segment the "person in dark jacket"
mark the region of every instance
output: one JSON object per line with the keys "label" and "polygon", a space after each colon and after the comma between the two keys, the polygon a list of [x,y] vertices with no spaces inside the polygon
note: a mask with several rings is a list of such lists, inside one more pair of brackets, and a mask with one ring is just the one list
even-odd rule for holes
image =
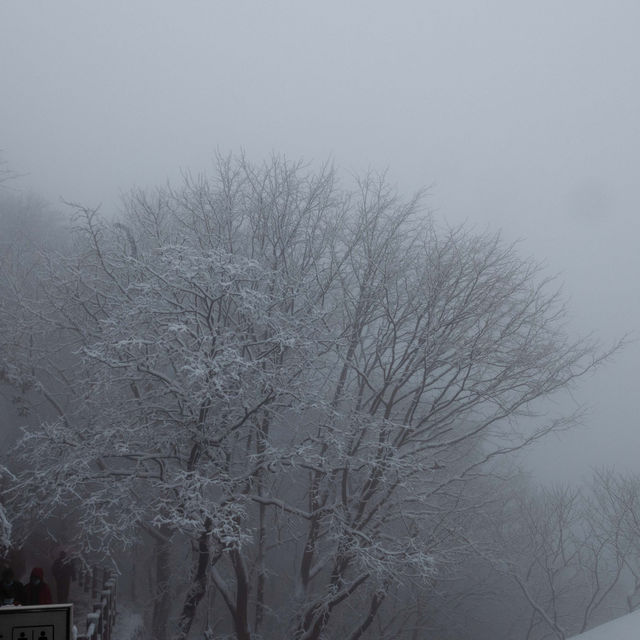
{"label": "person in dark jacket", "polygon": [[39,567],[34,567],[31,573],[30,580],[24,590],[24,605],[39,605],[52,604],[52,598],[50,589],[48,585],[44,580],[44,574],[43,569]]}
{"label": "person in dark jacket", "polygon": [[52,566],[52,571],[56,584],[56,594],[58,603],[64,603],[69,602],[69,593],[71,581],[76,579],[74,564],[67,557],[65,551],[61,551],[58,557],[54,562]]}
{"label": "person in dark jacket", "polygon": [[9,567],[3,569],[0,579],[0,606],[11,605],[16,605],[23,604],[24,592],[24,587],[19,581],[14,578],[13,570]]}

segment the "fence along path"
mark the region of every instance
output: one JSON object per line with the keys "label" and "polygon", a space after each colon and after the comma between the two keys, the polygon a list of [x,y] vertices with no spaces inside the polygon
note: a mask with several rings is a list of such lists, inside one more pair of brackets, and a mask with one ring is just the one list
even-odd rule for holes
{"label": "fence along path", "polygon": [[117,584],[116,578],[109,569],[94,567],[80,571],[79,579],[73,593],[74,613],[74,622],[77,640],[112,640],[112,633],[116,618]]}

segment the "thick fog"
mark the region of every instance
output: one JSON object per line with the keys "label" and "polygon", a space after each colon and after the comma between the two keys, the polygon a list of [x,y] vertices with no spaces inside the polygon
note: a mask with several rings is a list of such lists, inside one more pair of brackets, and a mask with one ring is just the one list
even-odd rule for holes
{"label": "thick fog", "polygon": [[[140,625],[115,634],[119,639],[307,638],[564,639],[640,607],[640,496],[637,364],[640,358],[640,189],[640,3],[632,0],[335,2],[279,0],[113,2],[4,0],[0,5],[0,561],[24,579],[64,550],[83,576],[96,563],[118,571],[119,619]],[[46,603],[7,581],[2,572],[0,604]],[[578,425],[562,432],[563,418],[585,408]],[[71,592],[78,619],[89,600]],[[554,305],[556,285],[567,304],[566,315]]]}
{"label": "thick fog", "polygon": [[[506,240],[522,239],[520,251],[546,263],[549,273],[560,273],[577,332],[594,332],[606,343],[639,327],[640,303],[637,285],[640,194],[636,184],[640,159],[640,5],[634,1],[508,2],[190,2],[30,3],[10,0],[0,5],[2,77],[0,108],[0,149],[11,168],[22,176],[11,188],[38,193],[56,204],[61,197],[111,212],[119,208],[119,194],[135,186],[151,186],[178,179],[182,172],[208,170],[214,153],[242,150],[256,160],[274,151],[320,163],[330,158],[345,173],[388,168],[391,179],[405,192],[429,185],[428,207],[452,223],[466,221],[480,230],[501,228]],[[534,466],[555,477],[574,477],[596,464],[634,469],[640,438],[637,426],[638,346],[632,344],[574,394],[576,402],[591,405],[582,429],[546,443],[530,456]]]}

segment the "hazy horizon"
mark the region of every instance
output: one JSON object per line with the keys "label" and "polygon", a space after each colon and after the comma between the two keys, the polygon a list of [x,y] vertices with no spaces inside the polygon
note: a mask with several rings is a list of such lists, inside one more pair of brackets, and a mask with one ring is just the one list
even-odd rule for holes
{"label": "hazy horizon", "polygon": [[[465,221],[475,228],[501,230],[506,241],[521,240],[520,251],[546,264],[549,274],[560,273],[576,333],[593,332],[605,345],[640,327],[640,295],[632,280],[639,272],[640,192],[636,185],[640,154],[640,3],[582,1],[529,3],[493,2],[310,3],[249,1],[234,3],[114,2],[102,5],[66,0],[49,4],[8,0],[0,5],[3,32],[0,55],[5,62],[0,117],[0,151],[10,168],[21,175],[11,189],[37,193],[59,207],[60,197],[116,212],[120,193],[179,180],[182,171],[208,171],[214,154],[244,150],[255,161],[275,152],[317,163],[330,159],[347,175],[372,169],[387,171],[404,194],[428,185],[427,206],[452,224]],[[640,387],[634,368],[640,349],[634,342],[574,393],[576,401],[592,408],[582,429],[545,441],[528,459],[543,478],[574,479],[597,465],[632,471],[640,441],[634,402]]]}

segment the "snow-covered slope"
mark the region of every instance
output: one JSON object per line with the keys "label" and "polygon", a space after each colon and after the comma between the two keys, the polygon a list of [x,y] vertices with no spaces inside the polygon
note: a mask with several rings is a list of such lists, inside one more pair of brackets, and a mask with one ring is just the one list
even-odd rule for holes
{"label": "snow-covered slope", "polygon": [[572,638],[569,640],[638,640],[640,637],[640,610],[611,621]]}

